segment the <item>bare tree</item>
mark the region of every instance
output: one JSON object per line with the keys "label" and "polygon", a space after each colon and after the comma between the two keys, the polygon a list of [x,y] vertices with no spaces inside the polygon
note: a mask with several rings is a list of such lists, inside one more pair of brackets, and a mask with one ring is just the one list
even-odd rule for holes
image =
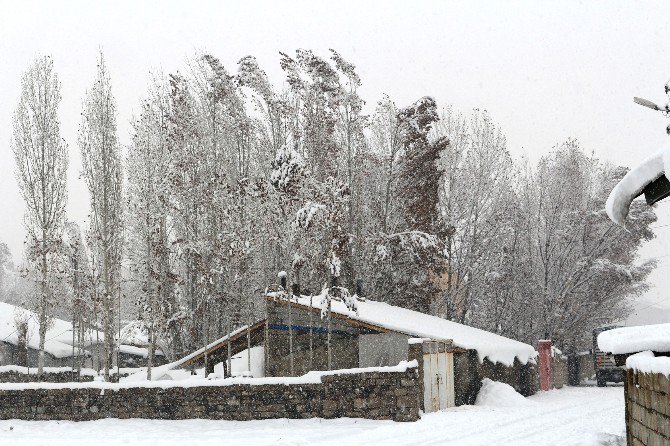
{"label": "bare tree", "polygon": [[38,373],[42,373],[44,364],[44,348],[45,336],[54,306],[54,297],[49,285],[51,257],[57,253],[63,228],[63,223],[67,193],[66,186],[66,174],[68,163],[67,146],[60,136],[60,124],[57,113],[60,100],[60,85],[53,67],[53,61],[48,55],[35,60],[22,79],[22,92],[14,117],[12,147],[16,163],[16,174],[20,189],[26,205],[25,223],[28,233],[28,254],[40,276],[40,288],[36,304],[39,316],[39,348]]}
{"label": "bare tree", "polygon": [[114,327],[116,300],[119,296],[122,241],[122,172],[120,148],[116,133],[116,108],[111,89],[111,83],[102,52],[97,65],[97,75],[92,87],[87,93],[79,133],[79,142],[83,163],[83,176],[89,189],[91,208],[91,230],[92,249],[96,250],[101,276],[101,305],[105,347],[104,366],[105,379],[109,380],[109,371],[113,363],[114,343]]}

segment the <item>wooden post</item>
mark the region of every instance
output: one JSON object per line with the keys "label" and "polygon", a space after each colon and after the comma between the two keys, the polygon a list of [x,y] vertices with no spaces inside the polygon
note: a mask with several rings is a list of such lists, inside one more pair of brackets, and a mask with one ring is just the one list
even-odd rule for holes
{"label": "wooden post", "polygon": [[310,294],[309,317],[309,357],[310,371],[314,370],[313,369],[313,310],[312,312],[313,306],[313,297],[311,293]]}
{"label": "wooden post", "polygon": [[289,343],[289,359],[290,375],[295,377],[294,369],[293,346],[293,336],[292,313],[292,290],[289,289],[287,292],[288,302],[288,321]]}

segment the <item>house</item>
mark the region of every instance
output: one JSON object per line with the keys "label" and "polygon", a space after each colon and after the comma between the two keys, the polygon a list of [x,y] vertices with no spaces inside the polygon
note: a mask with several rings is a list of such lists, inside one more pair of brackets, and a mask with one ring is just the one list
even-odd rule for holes
{"label": "house", "polygon": [[598,334],[598,348],[604,352],[614,354],[617,364],[626,364],[626,376],[624,385],[626,432],[628,445],[643,445],[670,444],[670,324],[660,324],[617,328]]}
{"label": "house", "polygon": [[[120,333],[119,359],[120,367],[134,368],[147,366],[149,353],[149,342],[147,334],[143,331],[141,325],[137,320],[126,324],[121,328]],[[164,352],[160,347],[160,342],[154,353],[153,365],[164,365],[166,361]]]}
{"label": "house", "polygon": [[[38,317],[35,313],[20,307],[0,302],[0,365],[17,365],[33,367],[37,367],[39,347],[39,328]],[[60,319],[54,319],[46,333],[44,346],[45,356],[45,366],[52,367],[72,366],[73,362],[78,365],[81,360],[85,360],[86,366],[90,366],[91,351],[73,346],[72,324]],[[24,321],[26,325],[26,351],[19,350],[19,330],[17,321]],[[89,343],[83,347],[87,348],[92,345]]]}
{"label": "house", "polygon": [[[537,388],[536,351],[532,346],[495,334],[433,316],[367,299],[332,300],[330,319],[324,310],[325,296],[302,296],[289,300],[284,296],[271,293],[266,296],[267,318],[252,325],[243,327],[176,362],[167,365],[154,374],[154,379],[160,379],[161,374],[175,367],[189,368],[204,365],[206,358],[208,371],[214,371],[214,364],[226,362],[229,352],[234,356],[250,347],[263,345],[265,351],[264,366],[265,376],[299,376],[313,370],[328,370],[397,365],[400,361],[425,358],[431,348],[448,356],[453,377],[452,397],[456,405],[473,403],[484,377],[510,384],[523,395],[533,394]],[[424,340],[429,347],[419,350]],[[330,354],[327,346],[330,337]],[[433,346],[432,341],[441,341]]]}
{"label": "house", "polygon": [[[37,314],[24,308],[6,303],[0,301],[0,365],[15,365],[33,367],[37,367],[39,348],[39,319]],[[82,344],[75,340],[72,323],[55,317],[51,323],[46,333],[44,346],[46,367],[77,367],[83,364],[84,367],[100,370],[104,351],[104,333],[94,329],[87,330]],[[146,335],[143,339],[140,333],[126,333],[122,339],[119,348],[119,361],[121,367],[140,367],[146,365],[148,353]],[[26,321],[26,348],[24,352],[19,347],[19,330],[17,321]],[[159,349],[156,353],[156,364],[161,364],[165,362],[163,352]]]}

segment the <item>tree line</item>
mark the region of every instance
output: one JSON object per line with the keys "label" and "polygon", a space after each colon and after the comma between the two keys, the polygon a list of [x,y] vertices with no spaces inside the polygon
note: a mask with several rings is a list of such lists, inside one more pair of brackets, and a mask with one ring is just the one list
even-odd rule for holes
{"label": "tree line", "polygon": [[40,350],[48,323],[57,311],[67,308],[80,338],[91,327],[104,333],[104,371],[109,378],[120,320],[132,321],[148,336],[150,365],[157,347],[174,359],[263,316],[263,291],[277,283],[277,272],[286,271],[297,292],[341,298],[362,292],[371,298],[493,331],[528,343],[549,337],[565,348],[583,348],[593,327],[626,316],[628,297],[644,290],[654,262],[635,263],[635,254],[644,241],[653,238],[654,211],[634,203],[626,230],[612,225],[603,212],[606,195],[626,170],[596,159],[571,138],[558,145],[536,165],[510,157],[504,134],[486,111],[476,109],[466,115],[439,106],[428,95],[403,108],[384,96],[368,114],[358,90],[362,83],[354,65],[333,49],[328,59],[302,48],[291,55],[280,53],[279,63],[286,77],[281,89],[272,84],[253,56],[243,57],[232,72],[209,53],[193,57],[180,72],[154,75],[133,119],[130,144],[123,148],[118,139],[112,83],[102,53],[95,78],[85,94],[77,142],[82,158],[82,175],[90,195],[89,225],[82,230],[65,217],[68,146],[59,133],[60,86],[50,57],[38,57],[23,75],[21,96],[15,112],[12,144],[18,181],[26,206],[25,292],[40,318]]}

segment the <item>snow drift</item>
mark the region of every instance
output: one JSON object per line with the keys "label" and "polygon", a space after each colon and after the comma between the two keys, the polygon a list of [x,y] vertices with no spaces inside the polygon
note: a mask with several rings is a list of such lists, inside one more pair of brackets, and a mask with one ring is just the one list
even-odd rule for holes
{"label": "snow drift", "polygon": [[511,386],[507,384],[491,380],[485,377],[482,381],[482,386],[477,396],[475,403],[476,406],[503,407],[516,407],[531,404],[528,400],[520,394]]}

